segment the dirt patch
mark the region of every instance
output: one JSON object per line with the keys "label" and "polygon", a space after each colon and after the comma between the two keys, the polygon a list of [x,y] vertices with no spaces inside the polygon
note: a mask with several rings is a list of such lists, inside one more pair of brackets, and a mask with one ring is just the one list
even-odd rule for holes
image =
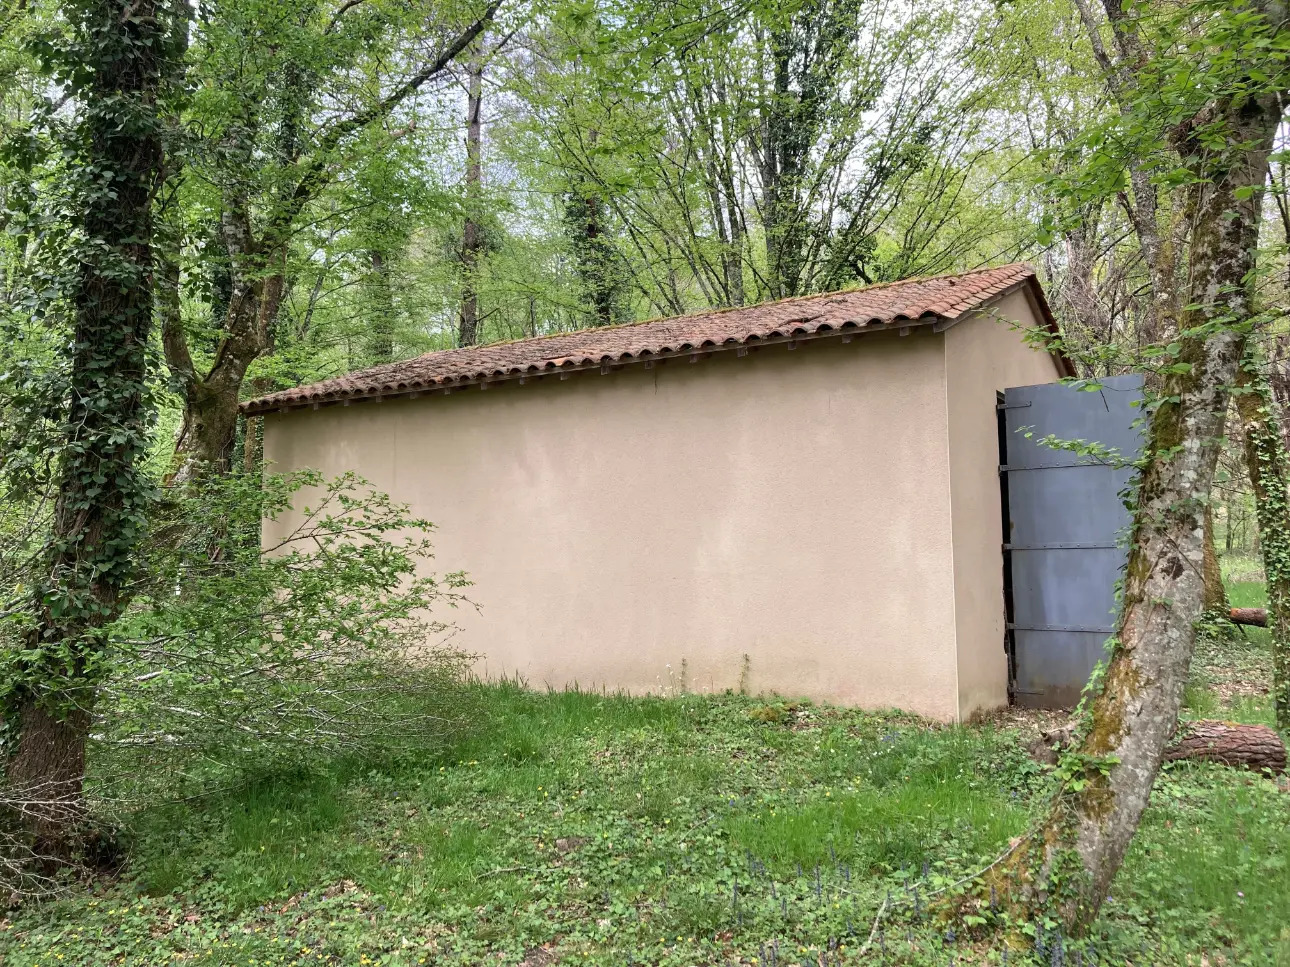
{"label": "dirt patch", "polygon": [[968,724],[992,727],[998,729],[1013,729],[1026,733],[1036,734],[1055,730],[1067,724],[1071,714],[1070,710],[1035,709],[1014,706],[1010,706],[973,717]]}
{"label": "dirt patch", "polygon": [[588,841],[585,837],[578,837],[565,837],[557,838],[554,844],[557,851],[562,855],[566,855],[576,851]]}
{"label": "dirt patch", "polygon": [[532,948],[526,951],[523,959],[516,967],[549,967],[559,961],[558,955],[548,946]]}

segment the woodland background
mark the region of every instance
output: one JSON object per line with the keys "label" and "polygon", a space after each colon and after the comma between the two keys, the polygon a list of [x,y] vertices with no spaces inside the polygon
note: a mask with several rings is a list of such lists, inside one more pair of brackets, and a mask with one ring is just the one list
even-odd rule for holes
{"label": "woodland background", "polygon": [[[1051,187],[1055,167],[1078,168],[1088,125],[1114,111],[1077,6],[1062,2],[948,5],[936,10],[892,0],[842,0],[788,4],[562,4],[504,9],[466,50],[412,90],[427,49],[450,37],[453,9],[368,0],[331,7],[310,0],[199,3],[165,97],[167,156],[156,216],[164,230],[158,286],[159,337],[157,462],[165,466],[188,416],[229,383],[244,397],[438,349],[636,320],[1020,260],[1037,265],[1082,376],[1127,372],[1152,342],[1148,270],[1132,228],[1137,201],[1128,190],[1090,199],[1071,223],[1070,201]],[[8,134],[0,177],[0,299],[22,300],[25,274],[54,256],[64,162],[33,117],[56,126],[68,107],[50,104],[37,46],[20,43],[48,28],[55,7],[10,0],[0,106]],[[1274,161],[1262,240],[1261,298],[1276,306],[1285,298],[1289,217],[1282,164]],[[1235,454],[1218,512],[1239,547],[1255,540]],[[1163,193],[1161,224],[1184,235],[1186,214]],[[1281,338],[1274,332],[1270,352],[1278,393],[1286,393]],[[238,319],[243,286],[256,288],[258,319]],[[235,444],[226,425],[216,443],[230,462]]]}
{"label": "woodland background", "polygon": [[[361,0],[0,0],[0,881],[10,893],[0,946],[5,963],[743,963],[1161,963],[1286,963],[1289,843],[1282,735],[1290,730],[1290,511],[1285,408],[1290,402],[1290,206],[1284,110],[1290,94],[1290,11],[1281,0],[1024,0],[931,5],[885,0],[500,2]],[[469,576],[425,571],[433,527],[355,478],[263,472],[256,421],[239,418],[242,399],[438,349],[736,305],[1024,259],[1039,267],[1082,387],[1127,371],[1146,375],[1146,426],[1117,634],[1070,722],[1008,718],[944,730],[904,716],[816,708],[771,697],[632,699],[473,683],[452,636],[451,608],[469,606]],[[265,555],[258,525],[308,492],[315,512]],[[1253,743],[1254,756],[1215,765],[1207,740],[1171,765],[1178,743],[1216,734]],[[1234,627],[1230,605],[1257,607],[1266,631]],[[1041,726],[1054,750],[1036,764],[1021,747]],[[1093,441],[1048,442],[1110,459]]]}

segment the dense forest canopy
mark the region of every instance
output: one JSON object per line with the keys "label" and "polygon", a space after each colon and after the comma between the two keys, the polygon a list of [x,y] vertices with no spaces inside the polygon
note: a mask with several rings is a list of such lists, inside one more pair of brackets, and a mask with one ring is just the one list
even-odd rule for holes
{"label": "dense forest canopy", "polygon": [[[1082,226],[1054,238],[1046,226],[1055,202],[1044,181],[1082,125],[1109,108],[1078,13],[1065,3],[963,4],[938,9],[884,0],[786,4],[616,3],[503,7],[467,49],[425,79],[416,76],[442,55],[462,12],[437,4],[433,14],[398,3],[237,2],[195,4],[174,69],[162,80],[167,154],[157,208],[165,233],[161,328],[168,366],[162,438],[178,431],[174,405],[192,381],[232,380],[244,396],[460,343],[464,298],[477,305],[477,341],[488,342],[1027,259],[1043,267],[1062,316],[1088,335],[1071,346],[1096,352],[1108,333],[1136,335],[1143,271],[1125,237],[1125,213],[1111,201],[1093,202]],[[52,140],[74,110],[74,100],[54,94],[32,48],[9,46],[4,106],[7,142],[3,268],[7,298],[19,298],[24,269],[42,260],[53,237],[39,225],[55,217],[64,163]],[[8,37],[60,30],[56,6],[12,4]],[[262,290],[254,310],[235,304],[238,286],[250,280]],[[235,352],[245,373],[217,373],[220,356]],[[237,319],[237,311],[260,311],[256,324]],[[1269,240],[1284,230],[1269,216]]]}
{"label": "dense forest canopy", "polygon": [[[1151,342],[1141,317],[1147,280],[1126,203],[1101,196],[1082,205],[1080,222],[1053,233],[1058,204],[1048,179],[1079,162],[1074,144],[1090,121],[1114,109],[1076,3],[960,4],[937,8],[885,0],[777,4],[631,3],[516,5],[501,8],[465,51],[426,77],[463,12],[438,4],[433,13],[401,3],[231,2],[194,4],[175,66],[162,81],[167,155],[157,208],[165,230],[163,313],[170,392],[219,374],[244,396],[460,343],[464,299],[474,304],[482,342],[727,306],[1022,259],[1041,266],[1073,350],[1093,373],[1117,370],[1107,345]],[[19,299],[24,271],[48,254],[64,163],[52,140],[75,104],[51,88],[35,45],[6,44],[4,234],[0,268],[8,300]],[[60,30],[57,4],[11,3],[5,36],[38,39]],[[228,311],[240,281],[270,278],[254,333]],[[1284,263],[1285,219],[1281,201],[1266,211],[1266,258]],[[218,354],[238,350],[240,373],[216,374]],[[174,405],[166,405],[163,437],[178,431]],[[1266,285],[1281,286],[1286,272],[1268,272]]]}

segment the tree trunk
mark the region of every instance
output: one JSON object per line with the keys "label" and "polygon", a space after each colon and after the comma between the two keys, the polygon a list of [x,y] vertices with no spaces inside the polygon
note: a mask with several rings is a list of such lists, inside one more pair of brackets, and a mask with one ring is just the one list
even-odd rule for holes
{"label": "tree trunk", "polygon": [[478,278],[484,240],[480,219],[482,167],[481,152],[481,113],[483,64],[481,53],[477,46],[468,68],[467,123],[466,211],[461,258],[462,266],[462,292],[459,327],[459,346],[475,345],[479,339]]}
{"label": "tree trunk", "polygon": [[[1280,774],[1286,767],[1286,747],[1276,730],[1260,725],[1246,725],[1214,720],[1199,720],[1184,724],[1165,753],[1165,761],[1196,759]],[[1071,743],[1074,726],[1068,725],[1044,732],[1029,744],[1028,752],[1038,762],[1056,766],[1062,749]]]}
{"label": "tree trunk", "polygon": [[82,789],[91,716],[87,710],[74,706],[56,714],[34,699],[28,699],[17,712],[19,738],[15,752],[7,767],[5,798],[22,821],[34,859],[42,865],[63,863],[69,859],[86,815]]}
{"label": "tree trunk", "polygon": [[[194,381],[186,394],[184,422],[176,444],[171,479],[188,480],[199,468],[228,469],[234,457],[240,393],[247,369],[259,356],[271,350],[271,330],[286,290],[285,266],[288,249],[302,212],[335,177],[335,152],[351,137],[392,113],[399,105],[446,69],[477,38],[496,13],[500,0],[494,0],[478,19],[454,37],[437,55],[380,99],[348,117],[327,126],[307,155],[300,155],[299,122],[307,112],[307,105],[295,103],[302,117],[280,127],[283,135],[274,153],[293,158],[299,172],[275,199],[251,201],[245,185],[233,181],[226,190],[221,217],[221,239],[228,253],[232,283],[221,341],[206,377]],[[255,169],[254,117],[230,126],[219,152],[233,161],[233,168]],[[301,74],[288,76],[287,88],[299,93],[306,79]],[[252,212],[264,207],[263,231],[253,232]]]}
{"label": "tree trunk", "polygon": [[1231,608],[1228,612],[1229,620],[1234,624],[1261,627],[1267,627],[1267,610],[1262,608]]}
{"label": "tree trunk", "polygon": [[1287,464],[1285,444],[1261,359],[1252,350],[1243,364],[1235,392],[1237,409],[1242,428],[1247,469],[1253,491],[1260,536],[1260,547],[1266,576],[1268,607],[1265,619],[1270,632],[1273,661],[1272,691],[1277,727],[1283,732],[1290,733],[1290,508],[1287,504],[1286,470]]}
{"label": "tree trunk", "polygon": [[1213,513],[1212,504],[1207,504],[1204,513],[1204,557],[1203,561],[1204,591],[1203,607],[1206,612],[1226,612],[1229,607],[1221,570],[1214,542]]}
{"label": "tree trunk", "polygon": [[241,387],[249,367],[270,346],[270,331],[279,309],[285,286],[285,276],[279,270],[253,282],[244,276],[236,279],[225,325],[225,335],[218,348],[214,362],[204,377],[192,380],[186,398],[183,422],[177,443],[171,479],[182,483],[202,471],[225,472],[232,466],[237,433]]}
{"label": "tree trunk", "polygon": [[762,193],[760,209],[766,255],[766,279],[771,299],[779,299],[795,294],[795,283],[792,279],[792,254],[789,227],[792,217],[791,189],[786,183],[789,173],[784,170],[788,160],[789,116],[793,95],[790,87],[789,64],[791,40],[786,34],[772,31],[770,35],[771,91],[769,102],[762,107],[764,112],[760,172]]}
{"label": "tree trunk", "polygon": [[103,644],[97,631],[121,613],[134,553],[147,519],[151,491],[143,467],[148,451],[147,360],[153,318],[152,199],[162,160],[156,109],[163,45],[156,0],[98,0],[88,4],[74,27],[83,44],[88,81],[76,91],[85,108],[75,160],[87,180],[76,286],[72,298],[74,326],[67,421],[58,459],[57,490],[50,541],[33,592],[34,627],[24,645],[23,678],[15,684],[6,717],[18,724],[16,750],[6,769],[7,795],[22,801],[18,816],[39,854],[60,860],[71,854],[82,803],[85,751]]}
{"label": "tree trunk", "polygon": [[[1234,105],[1215,105],[1216,116],[1226,122],[1226,136],[1244,149],[1218,161],[1200,162],[1194,194],[1189,281],[1178,360],[1187,370],[1170,374],[1151,421],[1147,463],[1140,479],[1120,617],[1110,656],[1095,685],[1076,751],[1067,755],[1067,776],[1042,826],[1005,866],[1015,915],[1026,921],[1040,914],[1054,914],[1069,934],[1082,934],[1095,919],[1131,841],[1176,726],[1204,597],[1204,520],[1233,384],[1238,376],[1246,338],[1239,324],[1250,318],[1254,261],[1262,189],[1280,112],[1275,96]],[[1184,141],[1178,151],[1186,158],[1195,147]]]}
{"label": "tree trunk", "polygon": [[366,365],[376,365],[394,361],[395,308],[388,260],[382,251],[374,249],[369,253],[371,268],[370,278],[372,314],[367,351]]}
{"label": "tree trunk", "polygon": [[261,423],[261,416],[248,416],[245,420],[243,446],[243,470],[248,473],[253,472],[258,462],[259,448],[259,430]]}

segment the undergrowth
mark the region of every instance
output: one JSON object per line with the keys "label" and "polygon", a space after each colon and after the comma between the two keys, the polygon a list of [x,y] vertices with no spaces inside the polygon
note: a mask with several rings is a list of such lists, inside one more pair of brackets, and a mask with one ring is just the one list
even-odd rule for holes
{"label": "undergrowth", "polygon": [[[985,865],[1025,829],[1047,779],[1004,726],[941,727],[898,713],[877,714],[741,697],[625,698],[574,692],[541,694],[503,685],[474,688],[480,729],[448,750],[381,761],[346,759],[313,770],[253,776],[218,794],[135,813],[125,831],[134,861],[119,880],[87,883],[60,899],[15,910],[0,926],[0,963],[14,967],[42,965],[511,964],[976,964],[1289,964],[1290,798],[1271,781],[1213,766],[1179,764],[1164,776],[1093,939],[1074,945],[1037,924],[1005,934],[948,918],[928,896]],[[862,957],[877,911],[886,902],[888,912]]]}

